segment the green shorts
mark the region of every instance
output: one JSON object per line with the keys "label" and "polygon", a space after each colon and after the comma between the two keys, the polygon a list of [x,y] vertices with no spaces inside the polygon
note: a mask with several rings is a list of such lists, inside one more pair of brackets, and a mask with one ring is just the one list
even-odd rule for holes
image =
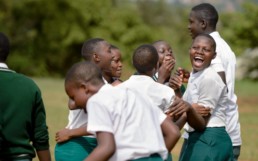
{"label": "green shorts", "polygon": [[182,156],[179,161],[212,161],[210,160],[219,161],[233,161],[233,153],[232,144],[231,140],[224,127],[211,127],[213,128],[207,127],[204,131],[200,132],[195,131],[189,133],[189,137],[186,146],[185,150],[182,152]]}
{"label": "green shorts", "polygon": [[57,143],[55,147],[55,161],[81,161],[85,159],[93,150],[97,145],[97,141],[96,138],[88,137],[77,137],[79,138],[74,138],[66,142],[62,143]]}

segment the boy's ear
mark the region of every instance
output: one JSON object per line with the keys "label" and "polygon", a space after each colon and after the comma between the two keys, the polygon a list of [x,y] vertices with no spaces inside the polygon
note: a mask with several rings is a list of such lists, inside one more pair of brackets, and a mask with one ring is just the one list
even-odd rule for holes
{"label": "boy's ear", "polygon": [[95,62],[99,62],[100,60],[99,56],[97,55],[99,54],[93,53],[93,59]]}
{"label": "boy's ear", "polygon": [[201,19],[201,25],[202,29],[206,29],[208,24],[207,25],[207,21],[203,19],[202,21]]}
{"label": "boy's ear", "polygon": [[218,52],[214,52],[213,59],[216,57],[217,53]]}
{"label": "boy's ear", "polygon": [[88,85],[86,83],[82,83],[80,86],[80,88],[84,90],[86,94],[89,92]]}

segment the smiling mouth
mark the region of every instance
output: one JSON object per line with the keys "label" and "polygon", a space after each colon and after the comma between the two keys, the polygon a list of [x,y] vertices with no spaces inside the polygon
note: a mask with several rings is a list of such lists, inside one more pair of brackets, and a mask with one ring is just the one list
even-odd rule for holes
{"label": "smiling mouth", "polygon": [[202,57],[198,56],[197,56],[193,58],[194,61],[197,66],[199,66],[203,64],[204,60]]}

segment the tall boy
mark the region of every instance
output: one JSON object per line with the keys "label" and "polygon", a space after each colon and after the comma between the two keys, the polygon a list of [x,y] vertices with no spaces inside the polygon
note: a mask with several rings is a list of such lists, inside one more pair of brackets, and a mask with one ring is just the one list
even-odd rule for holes
{"label": "tall boy", "polygon": [[212,36],[216,43],[216,51],[217,55],[215,59],[212,60],[211,65],[218,73],[226,83],[228,91],[228,100],[226,112],[226,129],[230,136],[233,144],[233,148],[235,160],[237,160],[240,154],[240,150],[242,142],[241,139],[241,133],[240,128],[239,117],[238,106],[236,102],[237,98],[234,91],[235,81],[235,76],[236,58],[234,53],[231,49],[229,45],[225,42],[216,29],[216,25],[219,18],[218,13],[214,6],[207,3],[203,3],[193,7],[190,13],[189,18],[189,23],[188,28],[191,34],[192,38],[195,38],[198,34],[202,33],[206,33]]}
{"label": "tall boy", "polygon": [[112,161],[135,160],[142,158],[148,159],[151,161],[158,161],[165,160],[167,156],[167,151],[171,150],[174,144],[180,136],[180,133],[178,129],[174,127],[170,119],[158,108],[152,105],[148,98],[143,96],[136,91],[131,90],[127,88],[113,87],[108,84],[104,84],[101,73],[95,65],[89,62],[82,62],[74,65],[68,72],[66,76],[65,85],[66,92],[70,99],[75,102],[75,107],[82,108],[87,108],[88,116],[88,123],[87,130],[97,136],[98,146],[93,151],[84,161],[108,160]]}

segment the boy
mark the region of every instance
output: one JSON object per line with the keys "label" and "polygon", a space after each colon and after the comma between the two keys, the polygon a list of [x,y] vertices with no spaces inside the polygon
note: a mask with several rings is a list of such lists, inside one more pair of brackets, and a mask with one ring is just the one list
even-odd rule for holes
{"label": "boy", "polygon": [[111,46],[112,55],[111,68],[111,76],[113,80],[112,85],[115,86],[121,83],[123,81],[121,80],[120,79],[122,72],[122,65],[123,67],[122,63],[121,52],[116,46],[112,45]]}
{"label": "boy", "polygon": [[187,123],[184,128],[189,134],[187,145],[181,156],[180,161],[203,161],[207,160],[226,161],[233,160],[233,156],[232,143],[229,136],[226,131],[225,127],[226,123],[226,114],[227,92],[227,88],[221,78],[214,69],[210,66],[211,62],[216,56],[216,51],[215,53],[216,46],[215,42],[211,36],[207,34],[201,34],[196,36],[190,49],[190,58],[193,70],[189,79],[187,89],[183,96],[183,99],[188,102],[194,107],[203,106],[211,109],[210,115],[206,117],[201,117],[201,115],[196,113],[196,114],[189,113],[189,111],[195,111],[190,108],[172,108],[171,112],[175,115],[179,115],[186,111],[187,115]]}
{"label": "boy", "polygon": [[[138,75],[132,75],[130,78],[118,86],[123,87],[124,87],[138,91],[141,95],[148,96],[150,100],[155,106],[160,108],[164,113],[166,113],[172,105],[175,99],[175,94],[173,90],[169,87],[160,83],[156,82],[152,79],[152,76],[156,73],[159,61],[159,56],[154,46],[149,44],[145,44],[140,46],[135,50],[132,59],[133,64],[137,71]],[[180,129],[182,128],[185,122],[184,121],[182,125],[181,123],[181,119],[182,119],[186,119],[182,117],[180,120],[177,121],[177,125],[178,125]],[[173,147],[176,143],[175,141],[175,144],[171,146]]]}
{"label": "boy", "polygon": [[[70,99],[75,102],[75,107],[82,108],[87,108],[88,116],[88,123],[87,130],[96,135],[98,142],[98,146],[93,151],[85,160],[86,161],[108,160],[113,161],[136,160],[134,159],[145,158],[151,161],[158,161],[165,160],[167,156],[167,151],[172,149],[172,145],[179,139],[180,133],[178,129],[174,127],[170,119],[163,114],[162,111],[151,104],[146,97],[142,96],[136,92],[125,88],[115,87],[104,83],[99,69],[93,64],[89,62],[82,62],[74,65],[67,73],[65,81],[65,90]],[[162,132],[164,136],[163,140]]]}
{"label": "boy", "polygon": [[[70,161],[72,156],[73,161],[80,161],[83,159],[96,147],[97,143],[96,138],[93,137],[92,134],[87,133],[86,128],[88,120],[87,121],[88,116],[83,109],[78,109],[74,110],[73,103],[75,103],[71,100],[69,100],[69,122],[66,128],[61,130],[56,133],[56,138],[57,144],[55,148],[55,155],[56,161]],[[84,60],[93,62],[101,69],[103,76],[103,80],[107,83],[111,83],[111,61],[114,56],[113,55],[111,50],[111,46],[108,42],[103,39],[99,38],[93,38],[84,42],[82,47],[81,54]],[[92,135],[89,137],[87,136]]]}
{"label": "boy", "polygon": [[140,46],[134,51],[132,59],[133,64],[137,71],[138,75],[133,75],[127,80],[123,82],[120,86],[136,90],[138,90],[138,92],[150,97],[151,101],[165,113],[173,103],[175,96],[173,89],[160,83],[156,82],[152,79],[152,76],[156,73],[159,61],[158,62],[159,58],[156,48],[149,44],[145,44]]}
{"label": "boy", "polygon": [[228,94],[228,101],[226,111],[227,118],[226,123],[226,129],[230,136],[233,144],[232,144],[234,151],[234,156],[236,161],[240,155],[241,143],[242,145],[240,126],[239,119],[239,115],[237,101],[237,97],[234,91],[235,78],[236,62],[236,58],[234,53],[229,46],[220,35],[218,31],[216,31],[216,27],[219,17],[218,13],[214,6],[208,3],[202,3],[198,5],[193,7],[190,13],[189,18],[189,23],[188,28],[191,34],[192,38],[195,38],[198,34],[202,33],[206,33],[211,35],[214,39],[216,43],[216,51],[217,55],[215,59],[212,60],[211,64],[213,67],[226,83],[228,91],[227,96]]}
{"label": "boy", "polygon": [[33,80],[8,68],[6,61],[8,57],[9,53],[9,41],[7,37],[2,33],[0,33],[0,161],[31,161],[35,156],[35,150],[40,161],[51,161],[51,158],[49,148],[49,137],[48,128],[46,122],[46,116],[44,104],[42,99],[40,90]]}
{"label": "boy", "polygon": [[156,48],[156,49],[158,53],[159,57],[159,61],[158,63],[159,67],[157,72],[155,75],[156,78],[157,76],[157,82],[158,82],[162,84],[167,84],[168,81],[170,77],[171,73],[174,68],[176,62],[173,53],[172,49],[168,43],[162,40],[159,40],[151,44]]}

